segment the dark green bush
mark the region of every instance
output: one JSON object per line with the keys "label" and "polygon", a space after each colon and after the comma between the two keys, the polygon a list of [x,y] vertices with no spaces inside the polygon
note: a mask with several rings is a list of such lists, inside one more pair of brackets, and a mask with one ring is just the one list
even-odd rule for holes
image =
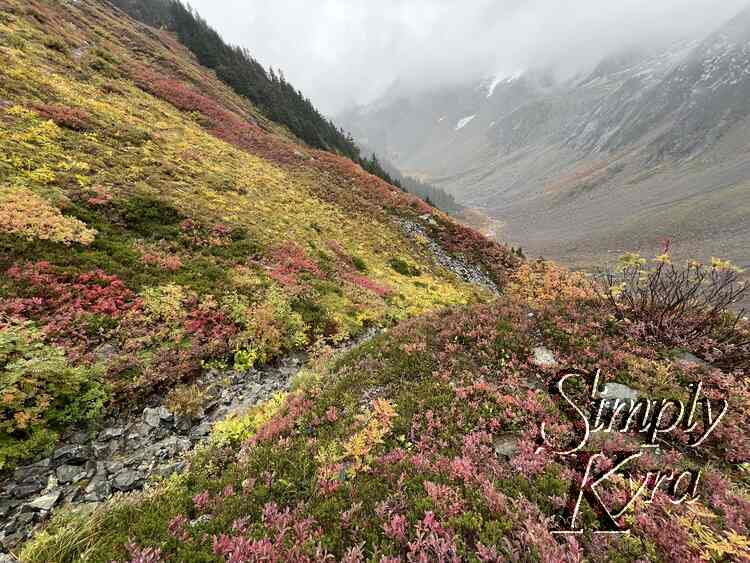
{"label": "dark green bush", "polygon": [[389,261],[389,265],[397,272],[402,275],[407,276],[413,276],[415,277],[421,275],[421,270],[415,266],[399,258],[393,258]]}

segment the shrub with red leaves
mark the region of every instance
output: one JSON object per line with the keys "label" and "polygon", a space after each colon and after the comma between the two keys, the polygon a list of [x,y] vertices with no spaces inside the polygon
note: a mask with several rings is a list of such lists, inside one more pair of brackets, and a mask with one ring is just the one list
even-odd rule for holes
{"label": "shrub with red leaves", "polygon": [[93,315],[118,320],[140,303],[139,299],[123,283],[118,277],[96,270],[78,275],[59,273],[46,261],[13,266],[6,273],[9,278],[19,284],[23,297],[0,299],[0,312],[26,320],[38,321],[43,327],[44,333],[54,341],[58,340],[67,345],[74,343],[88,348],[97,342],[97,337],[87,330],[87,322]]}
{"label": "shrub with red leaves", "polygon": [[76,131],[88,131],[93,129],[92,117],[85,111],[77,108],[73,108],[65,106],[48,104],[35,104],[30,107],[41,116],[52,121],[59,126]]}

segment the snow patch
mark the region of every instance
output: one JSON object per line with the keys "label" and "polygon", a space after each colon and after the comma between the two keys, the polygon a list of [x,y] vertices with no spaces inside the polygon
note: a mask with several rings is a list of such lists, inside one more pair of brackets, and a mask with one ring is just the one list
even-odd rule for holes
{"label": "snow patch", "polygon": [[455,130],[457,131],[463,128],[476,117],[476,114],[473,114],[473,115],[465,117],[459,120],[456,125]]}
{"label": "snow patch", "polygon": [[497,86],[502,83],[511,83],[520,78],[523,73],[522,69],[517,71],[509,74],[507,73],[501,73],[496,76],[492,81],[488,89],[487,98],[491,98]]}

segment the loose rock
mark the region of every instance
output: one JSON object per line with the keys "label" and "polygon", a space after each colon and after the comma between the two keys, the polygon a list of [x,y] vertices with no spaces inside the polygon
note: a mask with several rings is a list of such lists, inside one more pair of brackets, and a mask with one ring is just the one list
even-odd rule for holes
{"label": "loose rock", "polygon": [[62,491],[58,489],[35,499],[28,504],[28,506],[35,510],[48,511],[52,510],[55,505],[60,497]]}
{"label": "loose rock", "polygon": [[551,368],[556,367],[558,363],[553,352],[547,348],[543,347],[537,347],[533,349],[533,359],[530,361],[536,366],[544,368]]}

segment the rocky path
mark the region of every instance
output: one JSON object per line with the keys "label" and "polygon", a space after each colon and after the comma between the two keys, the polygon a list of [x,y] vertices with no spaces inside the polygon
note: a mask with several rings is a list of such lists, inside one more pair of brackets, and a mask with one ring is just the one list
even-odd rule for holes
{"label": "rocky path", "polygon": [[[245,412],[250,406],[268,399],[278,392],[285,390],[304,363],[303,355],[290,355],[275,365],[244,373],[211,371],[203,375],[196,383],[205,393],[202,407],[195,416],[174,414],[154,400],[153,405],[141,411],[105,420],[97,431],[79,432],[64,437],[50,456],[30,464],[19,467],[0,486],[0,543],[7,552],[30,537],[35,527],[57,509],[66,504],[80,505],[103,502],[116,493],[141,489],[150,477],[157,475],[165,477],[184,469],[183,455],[208,436],[214,423],[231,415]],[[0,563],[16,560],[0,551]]]}
{"label": "rocky path", "polygon": [[[425,241],[428,251],[437,264],[456,275],[462,281],[483,287],[495,293],[499,293],[499,289],[489,276],[479,267],[469,263],[459,257],[451,255],[441,246],[430,238],[425,228],[415,222],[403,219],[399,221],[400,226],[404,233],[412,239]],[[428,216],[422,216],[423,221],[435,221]]]}

